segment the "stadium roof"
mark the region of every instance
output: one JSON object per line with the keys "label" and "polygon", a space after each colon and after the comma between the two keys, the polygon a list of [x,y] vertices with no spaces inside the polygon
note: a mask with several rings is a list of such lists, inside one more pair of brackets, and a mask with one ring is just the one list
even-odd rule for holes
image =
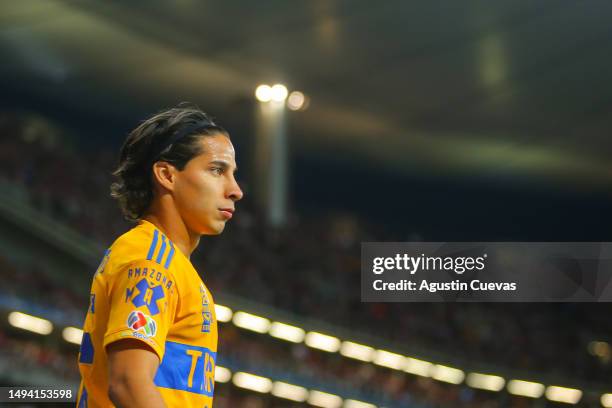
{"label": "stadium roof", "polygon": [[612,57],[610,53],[612,2],[533,1],[526,0],[413,2],[327,1],[222,2],[183,0],[179,2],[31,0],[5,3],[0,18],[1,85],[11,97],[2,104],[6,105],[25,95],[31,100],[110,121],[157,110],[183,100],[194,101],[228,123],[241,101],[251,100],[256,84],[282,82],[305,93],[313,100],[308,110],[293,114],[295,145],[333,155],[339,148],[391,168],[428,173],[507,174],[604,186],[612,181],[612,139],[608,136],[612,122]]}

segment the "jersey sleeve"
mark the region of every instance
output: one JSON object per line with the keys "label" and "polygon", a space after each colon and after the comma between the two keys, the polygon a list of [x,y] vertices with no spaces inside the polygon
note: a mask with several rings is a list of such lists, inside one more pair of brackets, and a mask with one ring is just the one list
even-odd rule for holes
{"label": "jersey sleeve", "polygon": [[107,289],[109,304],[109,312],[108,323],[103,342],[104,347],[113,342],[124,339],[134,339],[144,342],[155,351],[161,362],[163,358],[166,335],[174,320],[178,299],[174,278],[170,271],[162,267],[157,263],[147,260],[140,260],[131,263],[120,269],[109,278]]}

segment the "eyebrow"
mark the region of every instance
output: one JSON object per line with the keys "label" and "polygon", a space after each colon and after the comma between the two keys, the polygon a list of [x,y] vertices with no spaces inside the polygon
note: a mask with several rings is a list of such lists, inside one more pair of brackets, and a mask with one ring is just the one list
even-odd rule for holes
{"label": "eyebrow", "polygon": [[[215,161],[211,161],[210,164],[216,165],[225,168],[223,169],[227,169],[231,167],[231,166],[228,162],[220,160],[213,160]],[[236,172],[238,169],[237,165],[233,170],[233,172]]]}

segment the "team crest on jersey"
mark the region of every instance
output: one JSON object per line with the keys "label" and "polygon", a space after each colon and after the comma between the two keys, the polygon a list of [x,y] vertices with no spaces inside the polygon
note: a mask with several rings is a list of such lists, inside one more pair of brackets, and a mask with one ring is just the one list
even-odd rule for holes
{"label": "team crest on jersey", "polygon": [[128,327],[136,332],[142,332],[146,338],[155,336],[156,332],[156,323],[154,319],[147,315],[139,311],[132,311],[129,315],[127,321]]}
{"label": "team crest on jersey", "polygon": [[[133,288],[127,288],[125,300],[126,302],[131,299],[132,304],[137,307],[146,306],[150,314],[154,316],[161,312],[157,302],[165,297],[163,289],[161,285],[150,286],[146,278],[142,278]],[[138,291],[135,295],[136,288]]]}

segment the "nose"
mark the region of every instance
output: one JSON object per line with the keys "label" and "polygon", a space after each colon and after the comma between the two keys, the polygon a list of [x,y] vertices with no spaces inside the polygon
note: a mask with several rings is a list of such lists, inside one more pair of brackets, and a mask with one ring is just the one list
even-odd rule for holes
{"label": "nose", "polygon": [[231,200],[235,202],[238,201],[242,199],[244,194],[237,182],[235,178],[232,175],[230,183],[227,190],[226,197],[231,199]]}

